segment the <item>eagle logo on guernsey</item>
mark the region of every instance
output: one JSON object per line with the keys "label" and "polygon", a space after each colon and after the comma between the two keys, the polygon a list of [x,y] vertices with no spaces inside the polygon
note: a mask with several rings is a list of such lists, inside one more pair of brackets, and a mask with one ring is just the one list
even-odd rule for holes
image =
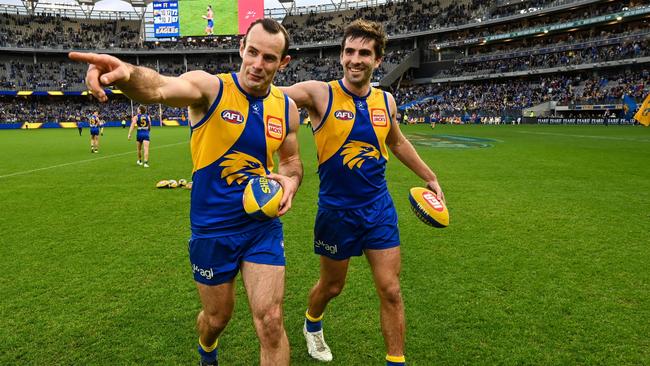
{"label": "eagle logo on guernsey", "polygon": [[237,151],[233,151],[224,156],[224,160],[218,165],[224,168],[221,173],[221,178],[226,180],[227,184],[230,185],[234,182],[241,184],[247,181],[250,176],[263,176],[267,174],[262,163],[254,157],[245,153]]}
{"label": "eagle logo on guernsey", "polygon": [[240,112],[233,110],[223,110],[221,114],[222,119],[223,119],[227,122],[235,124],[240,124],[244,122],[244,117]]}
{"label": "eagle logo on guernsey", "polygon": [[334,112],[334,116],[335,118],[340,120],[347,121],[354,119],[354,113],[350,111],[346,110],[338,110]]}
{"label": "eagle logo on guernsey", "polygon": [[353,169],[355,167],[360,168],[365,161],[371,158],[376,158],[374,159],[379,160],[380,156],[380,152],[372,145],[361,141],[352,140],[344,145],[341,154],[343,158],[343,163],[349,167],[349,169]]}

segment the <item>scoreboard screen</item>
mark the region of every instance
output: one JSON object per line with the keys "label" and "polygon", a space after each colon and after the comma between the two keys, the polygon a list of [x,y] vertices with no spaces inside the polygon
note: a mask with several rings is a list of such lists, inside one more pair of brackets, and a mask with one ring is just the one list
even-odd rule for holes
{"label": "scoreboard screen", "polygon": [[176,37],[244,34],[252,22],[264,16],[264,0],[156,0],[153,5],[154,13],[154,31],[155,37]]}
{"label": "scoreboard screen", "polygon": [[154,31],[155,37],[180,37],[179,24],[178,1],[155,1],[153,4]]}

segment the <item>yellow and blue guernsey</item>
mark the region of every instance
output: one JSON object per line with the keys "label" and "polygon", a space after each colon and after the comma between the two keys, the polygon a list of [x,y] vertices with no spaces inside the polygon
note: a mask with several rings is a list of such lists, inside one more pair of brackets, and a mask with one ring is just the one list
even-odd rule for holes
{"label": "yellow and blue guernsey", "polygon": [[151,120],[149,114],[139,114],[136,116],[137,134],[137,141],[141,142],[150,140],[150,134]]}
{"label": "yellow and blue guernsey", "polygon": [[136,118],[136,123],[138,131],[139,130],[145,130],[149,131],[150,130],[151,122],[150,116],[147,114],[138,114]]}
{"label": "yellow and blue guernsey", "polygon": [[98,127],[100,125],[99,118],[96,116],[92,114],[88,117],[89,122],[89,126],[92,127],[96,126]]}
{"label": "yellow and blue guernsey", "polygon": [[367,95],[362,97],[354,95],[345,88],[341,80],[329,81],[329,103],[320,126],[313,132],[318,154],[320,183],[319,206],[334,209],[362,207],[388,194],[385,176],[385,169],[388,158],[386,139],[391,126],[391,120],[388,104],[388,96],[386,92],[372,87]]}
{"label": "yellow and blue guernsey", "polygon": [[248,94],[240,87],[236,73],[217,75],[221,86],[219,94],[202,120],[192,127],[191,144],[191,151],[193,163],[193,185],[191,195],[190,218],[193,238],[204,238],[243,233],[272,223],[278,219],[266,221],[256,221],[245,213],[242,202],[243,193],[249,177],[262,176],[274,171],[273,154],[280,146],[284,140],[288,131],[288,97],[273,85],[265,97],[255,97]]}
{"label": "yellow and blue guernsey", "polygon": [[100,121],[98,117],[93,114],[91,114],[88,119],[89,120],[90,134],[93,135],[99,135],[100,131]]}

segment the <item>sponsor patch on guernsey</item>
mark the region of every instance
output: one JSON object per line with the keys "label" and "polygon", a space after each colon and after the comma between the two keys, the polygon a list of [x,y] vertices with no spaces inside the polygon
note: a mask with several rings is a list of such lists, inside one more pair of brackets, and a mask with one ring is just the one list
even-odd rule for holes
{"label": "sponsor patch on guernsey", "polygon": [[346,121],[354,119],[354,113],[350,111],[346,110],[338,110],[334,112],[334,117],[337,119]]}
{"label": "sponsor patch on guernsey", "polygon": [[235,124],[240,124],[244,122],[244,118],[242,114],[242,113],[239,112],[234,110],[223,110],[221,114],[222,119],[223,119],[227,122]]}
{"label": "sponsor patch on guernsey", "polygon": [[284,121],[280,118],[271,116],[267,116],[267,135],[271,138],[281,140],[283,135],[283,123]]}
{"label": "sponsor patch on guernsey", "polygon": [[386,112],[384,109],[373,109],[375,108],[371,109],[371,118],[372,124],[379,127],[383,127],[387,126],[388,122],[388,120]]}

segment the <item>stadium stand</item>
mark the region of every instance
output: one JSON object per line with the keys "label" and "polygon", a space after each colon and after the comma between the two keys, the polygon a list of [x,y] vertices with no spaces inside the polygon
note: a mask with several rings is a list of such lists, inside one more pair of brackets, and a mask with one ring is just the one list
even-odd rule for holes
{"label": "stadium stand", "polygon": [[[626,95],[640,104],[650,87],[649,19],[650,5],[647,1],[546,0],[509,2],[504,0],[489,2],[474,0],[386,1],[374,6],[355,6],[355,2],[345,2],[324,13],[317,8],[294,8],[282,19],[292,38],[292,61],[287,69],[277,74],[276,85],[288,85],[308,79],[328,80],[341,77],[338,56],[342,27],[351,20],[361,17],[382,22],[390,35],[384,61],[373,77],[374,84],[393,92],[401,109],[429,120],[474,121],[491,118],[513,120],[530,115],[592,115],[608,110],[621,118],[627,114],[622,98]],[[72,49],[110,52],[133,64],[148,66],[166,75],[177,75],[190,70],[202,69],[214,73],[233,70],[237,63],[240,35],[155,39],[146,34],[152,17],[109,18],[95,17],[76,18],[49,8],[44,14],[0,7],[0,122],[76,120],[83,117],[92,104],[78,93],[84,91],[84,66],[66,61],[66,52]],[[101,106],[100,114],[118,120],[131,115],[131,102],[117,94],[108,105]],[[17,95],[19,91],[71,91],[75,96]],[[162,118],[186,118],[183,110],[161,107]],[[581,105],[597,106],[590,112],[580,109]]]}

